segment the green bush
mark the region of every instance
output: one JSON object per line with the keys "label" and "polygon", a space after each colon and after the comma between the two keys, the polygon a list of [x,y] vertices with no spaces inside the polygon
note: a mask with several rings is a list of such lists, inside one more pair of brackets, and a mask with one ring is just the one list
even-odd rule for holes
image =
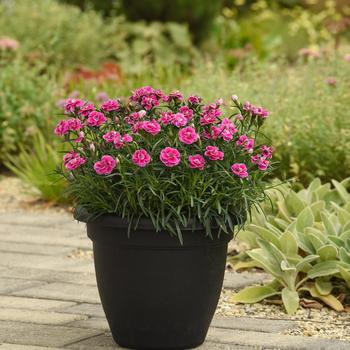
{"label": "green bush", "polygon": [[245,254],[252,260],[244,261],[239,267],[250,267],[254,265],[263,269],[274,278],[273,282],[263,286],[248,287],[234,296],[232,301],[246,303],[253,303],[275,295],[280,296],[287,312],[292,315],[298,309],[300,297],[313,297],[323,302],[337,311],[343,311],[343,304],[335,297],[342,293],[348,293],[350,286],[350,193],[346,190],[350,183],[350,177],[340,183],[333,180],[334,189],[328,184],[322,185],[320,179],[315,179],[307,188],[295,193],[285,185],[277,189],[270,195],[275,208],[266,217],[258,211],[254,213],[252,223],[246,226],[246,230],[239,233],[238,239],[248,242],[255,249],[249,250]]}
{"label": "green bush", "polygon": [[118,40],[117,31],[110,33],[110,28],[96,12],[90,11],[82,12],[78,7],[61,4],[53,0],[38,0],[34,1],[22,0],[17,0],[14,2],[0,2],[0,29],[1,35],[8,36],[14,38],[20,42],[20,49],[28,60],[40,60],[47,64],[52,64],[59,67],[70,67],[71,65],[82,64],[94,65],[99,63],[111,54],[108,47],[111,40]]}
{"label": "green bush", "polygon": [[63,4],[53,0],[41,0],[35,1],[19,0],[14,3],[0,2],[0,32],[5,35],[18,40],[20,44],[19,51],[28,62],[42,62],[46,65],[54,66],[57,70],[63,69],[72,69],[80,65],[98,67],[103,62],[109,60],[116,60],[121,64],[123,72],[133,74],[148,71],[155,65],[161,65],[165,67],[175,65],[188,69],[197,53],[193,47],[189,33],[185,25],[181,25],[177,23],[149,23],[139,22],[131,23],[126,21],[124,17],[116,17],[104,19],[96,12],[92,10],[81,11],[79,7]]}
{"label": "green bush", "polygon": [[56,81],[50,75],[41,73],[42,66],[29,66],[20,60],[16,60],[0,68],[0,80],[1,84],[0,95],[0,163],[5,159],[7,154],[17,152],[19,143],[28,144],[29,136],[40,130],[47,134],[48,129],[51,133],[52,126],[57,117],[58,110],[55,108],[57,99],[58,90]]}
{"label": "green bush", "polygon": [[65,183],[56,172],[57,166],[61,160],[63,151],[63,144],[59,145],[52,145],[44,138],[42,134],[37,133],[31,141],[32,147],[25,147],[21,146],[19,155],[15,156],[10,156],[7,158],[6,165],[11,171],[25,182],[32,189],[35,194],[40,196],[41,199],[56,203],[63,203],[67,202],[67,198],[63,194],[66,187]]}
{"label": "green bush", "polygon": [[207,36],[214,18],[218,15],[222,5],[223,0],[174,0],[170,1],[154,0],[145,0],[141,1],[137,0],[123,0],[122,2],[124,11],[128,19],[133,20],[159,21],[166,22],[174,22],[187,23],[191,31],[194,35],[195,41],[198,42]]}

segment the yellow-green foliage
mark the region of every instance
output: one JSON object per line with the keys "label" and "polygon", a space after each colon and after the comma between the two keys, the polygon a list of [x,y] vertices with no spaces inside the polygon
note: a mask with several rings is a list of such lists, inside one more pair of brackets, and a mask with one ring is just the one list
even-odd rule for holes
{"label": "yellow-green foliage", "polygon": [[337,311],[343,310],[343,306],[335,296],[350,289],[350,194],[347,189],[350,184],[350,178],[340,182],[332,181],[333,189],[329,183],[322,185],[320,180],[316,178],[307,189],[296,192],[285,185],[280,186],[270,192],[273,207],[272,211],[265,216],[257,210],[253,215],[252,223],[248,225],[245,230],[240,232],[237,238],[248,243],[253,248],[245,253],[247,260],[236,267],[252,266],[251,259],[257,267],[263,269],[274,277],[274,283],[266,286],[250,287],[236,294],[233,299],[235,302],[250,303],[256,302],[273,295],[281,295],[286,311],[291,314],[295,312],[299,306],[299,297],[306,294],[320,300]]}

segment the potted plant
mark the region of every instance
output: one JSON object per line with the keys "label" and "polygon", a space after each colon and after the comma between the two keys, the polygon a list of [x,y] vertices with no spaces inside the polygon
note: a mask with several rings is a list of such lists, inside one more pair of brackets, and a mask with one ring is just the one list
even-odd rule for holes
{"label": "potted plant", "polygon": [[185,99],[179,91],[167,94],[147,86],[135,90],[129,99],[107,100],[99,106],[77,99],[68,99],[65,104],[66,119],[59,122],[54,132],[70,143],[71,150],[63,156],[62,174],[68,179],[68,190],[75,203],[75,219],[87,223],[87,234],[93,242],[94,258],[98,287],[103,307],[115,341],[121,346],[137,349],[183,349],[196,347],[203,343],[218,302],[224,275],[227,245],[233,234],[234,226],[242,226],[251,207],[264,199],[264,178],[269,171],[272,148],[257,142],[258,132],[268,115],[267,110],[247,103],[241,104],[236,96],[232,96],[233,108],[225,106],[222,99],[207,105],[202,104],[200,97],[193,95]]}

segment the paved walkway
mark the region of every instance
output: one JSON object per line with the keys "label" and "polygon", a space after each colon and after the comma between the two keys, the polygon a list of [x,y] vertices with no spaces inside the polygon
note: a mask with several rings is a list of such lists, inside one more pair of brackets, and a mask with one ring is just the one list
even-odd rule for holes
{"label": "paved walkway", "polygon": [[[95,279],[92,259],[88,256],[92,243],[87,239],[83,225],[73,222],[69,215],[20,214],[0,214],[0,350],[52,350],[67,349],[90,350],[110,350],[119,348],[114,343],[109,332],[99,300]],[[217,318],[213,321],[206,342],[200,349],[269,350],[275,349],[292,350],[350,350],[350,342],[332,341],[313,338],[282,335],[278,333],[295,326],[294,321],[261,320],[250,318]],[[229,273],[225,280],[226,287],[241,287],[253,282],[246,276]]]}

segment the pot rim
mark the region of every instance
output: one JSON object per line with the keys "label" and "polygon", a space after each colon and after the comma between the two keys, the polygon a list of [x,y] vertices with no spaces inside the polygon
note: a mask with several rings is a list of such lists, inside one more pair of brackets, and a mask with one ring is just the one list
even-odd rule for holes
{"label": "pot rim", "polygon": [[[73,210],[73,216],[75,220],[88,224],[92,223],[100,225],[106,227],[110,227],[129,228],[130,224],[129,220],[121,217],[114,214],[103,214],[96,216],[94,216],[88,212],[85,208],[79,206]],[[151,219],[142,216],[139,220],[134,219],[133,221],[138,227],[142,227],[143,230],[153,230],[154,232],[155,228]],[[204,226],[197,221],[190,220],[188,226],[184,227],[180,227],[181,231],[196,231],[203,230]],[[211,228],[218,228],[218,226],[216,225]]]}

